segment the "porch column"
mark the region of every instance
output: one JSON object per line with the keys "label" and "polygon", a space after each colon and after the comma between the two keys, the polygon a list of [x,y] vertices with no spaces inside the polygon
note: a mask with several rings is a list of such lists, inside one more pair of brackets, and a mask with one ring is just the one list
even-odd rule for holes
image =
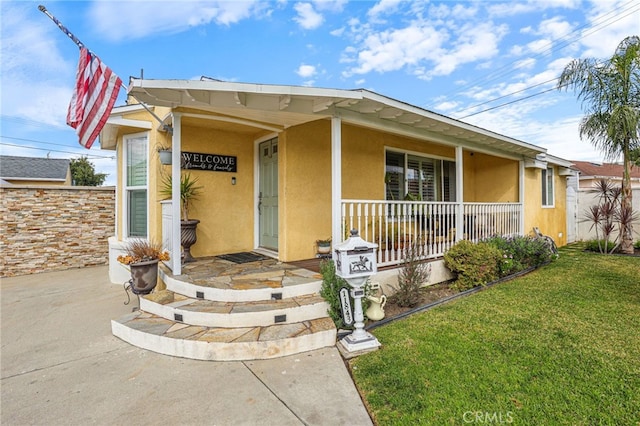
{"label": "porch column", "polygon": [[172,112],[172,122],[173,126],[172,141],[172,164],[171,168],[172,182],[172,240],[171,257],[172,271],[174,275],[181,275],[181,199],[180,195],[181,173],[181,113]]}
{"label": "porch column", "polygon": [[524,206],[525,202],[525,164],[524,160],[519,160],[519,199],[520,207],[519,222],[518,226],[520,235],[525,235],[524,228],[524,218],[525,210]]}
{"label": "porch column", "polygon": [[341,235],[342,231],[341,200],[342,199],[341,186],[341,117],[332,117],[331,124],[331,180],[332,190],[331,194],[332,222],[332,241],[334,246],[343,240]]}
{"label": "porch column", "polygon": [[463,239],[464,235],[464,221],[463,178],[463,147],[458,145],[455,149],[456,161],[455,160],[456,168],[456,200],[457,204],[456,225],[455,241],[457,242]]}

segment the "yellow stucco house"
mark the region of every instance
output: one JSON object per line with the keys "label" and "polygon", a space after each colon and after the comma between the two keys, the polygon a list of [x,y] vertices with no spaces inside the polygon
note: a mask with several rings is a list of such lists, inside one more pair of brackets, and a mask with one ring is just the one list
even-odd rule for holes
{"label": "yellow stucco house", "polygon": [[[331,238],[334,243],[343,241],[351,229],[357,229],[363,239],[377,244],[378,273],[372,278],[384,288],[395,283],[406,243],[419,243],[421,256],[432,261],[431,284],[452,277],[443,265],[442,253],[462,238],[476,241],[497,234],[528,234],[534,226],[563,246],[566,242],[566,175],[573,174],[569,162],[547,154],[545,149],[434,113],[366,90],[343,90],[224,82],[213,80],[131,80],[129,88],[130,104],[115,108],[100,135],[101,149],[115,150],[118,160],[116,233],[110,240],[110,278],[115,284],[127,281],[129,272],[115,260],[130,237],[146,237],[162,243],[172,257],[160,274],[166,290],[140,298],[140,311],[112,323],[113,334],[137,346],[165,354],[205,360],[240,360],[273,358],[335,345],[336,328],[327,314],[327,303],[318,295],[322,277],[294,262],[314,258],[318,253],[317,240]],[[204,189],[188,216],[198,220],[197,243],[190,249],[197,262],[181,264],[180,177],[187,173]],[[270,265],[267,271],[251,266],[241,274],[233,263],[220,263],[221,255],[256,252],[268,259],[252,265]],[[162,196],[162,181],[172,175],[171,199]],[[171,148],[171,166],[160,162],[159,148]]]}
{"label": "yellow stucco house", "polygon": [[[110,243],[115,252],[128,237],[143,236],[163,242],[172,253],[180,253],[179,192],[175,184],[173,199],[164,201],[160,191],[162,176],[189,172],[205,190],[194,204],[189,216],[199,219],[197,242],[190,251],[196,258],[256,250],[285,262],[313,258],[316,254],[316,240],[331,237],[334,242],[344,240],[349,229],[357,228],[364,239],[378,243],[378,266],[392,266],[401,262],[402,243],[420,238],[424,246],[424,257],[437,258],[461,237],[476,240],[495,234],[528,234],[534,226],[554,238],[559,246],[566,244],[566,176],[572,173],[569,162],[547,154],[545,149],[456,120],[365,90],[343,90],[225,82],[203,78],[199,80],[132,80],[129,87],[130,104],[115,108],[101,135],[101,149],[116,150],[118,161],[116,234]],[[172,148],[172,165],[160,164],[158,147]],[[181,269],[180,256],[172,256],[170,267],[179,276]]]}

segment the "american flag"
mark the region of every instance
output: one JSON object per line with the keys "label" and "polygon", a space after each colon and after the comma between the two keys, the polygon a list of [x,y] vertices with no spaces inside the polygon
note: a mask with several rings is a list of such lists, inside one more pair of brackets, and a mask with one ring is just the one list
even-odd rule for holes
{"label": "american flag", "polygon": [[79,137],[79,143],[88,149],[90,148],[105,124],[116,100],[122,83],[121,79],[102,63],[98,57],[93,54],[83,46],[80,50],[80,57],[76,79],[76,86],[68,109],[67,124],[75,129]]}

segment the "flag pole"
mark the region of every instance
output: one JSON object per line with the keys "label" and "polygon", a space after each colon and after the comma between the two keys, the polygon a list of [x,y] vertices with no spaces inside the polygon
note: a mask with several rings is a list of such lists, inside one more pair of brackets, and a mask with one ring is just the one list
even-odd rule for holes
{"label": "flag pole", "polygon": [[[80,49],[86,46],[72,33],[54,16],[47,10],[45,6],[39,4],[38,9],[51,19],[58,27],[61,31],[67,35]],[[93,53],[90,51],[89,49],[90,53]]]}
{"label": "flag pole", "polygon": [[[47,10],[45,6],[39,4],[38,9],[42,12],[54,22],[60,30],[64,33],[81,49],[85,47],[87,46],[83,43],[71,32],[53,15]],[[152,110],[150,110],[146,104],[138,99],[132,94],[128,94],[137,100],[142,107],[146,110],[158,121],[165,131],[172,133],[173,131],[172,127],[164,123],[164,121],[157,116]],[[87,48],[87,49],[92,56],[95,56],[91,50]],[[124,84],[121,84],[120,88],[124,88]]]}

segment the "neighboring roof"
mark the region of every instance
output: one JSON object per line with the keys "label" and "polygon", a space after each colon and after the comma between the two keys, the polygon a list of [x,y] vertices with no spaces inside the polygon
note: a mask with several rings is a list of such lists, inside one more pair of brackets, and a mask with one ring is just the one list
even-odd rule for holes
{"label": "neighboring roof", "polygon": [[244,124],[276,131],[322,118],[339,117],[345,122],[450,145],[464,144],[467,148],[490,152],[500,152],[521,158],[535,158],[540,154],[545,154],[547,149],[512,138],[363,89],[348,90],[307,87],[224,82],[210,79],[194,80],[154,80],[132,79],[127,93],[148,105],[175,108],[186,108],[242,119]]}
{"label": "neighboring roof", "polygon": [[7,156],[0,155],[0,178],[7,180],[45,180],[66,181],[67,174],[70,164],[70,159],[56,159],[27,157]]}
{"label": "neighboring roof", "polygon": [[[580,173],[580,178],[593,178],[597,179],[602,178],[618,178],[622,179],[623,175],[623,164],[607,163],[596,163],[581,161],[573,161],[573,168],[577,169]],[[630,167],[630,178],[640,178],[640,167]]]}

